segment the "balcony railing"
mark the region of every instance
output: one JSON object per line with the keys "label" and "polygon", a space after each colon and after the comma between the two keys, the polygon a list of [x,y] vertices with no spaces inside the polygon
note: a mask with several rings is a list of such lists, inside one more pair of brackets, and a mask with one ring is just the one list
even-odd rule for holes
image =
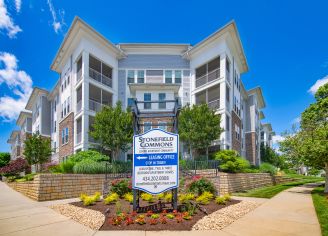
{"label": "balcony railing", "polygon": [[78,100],[76,107],[76,111],[77,113],[81,111],[82,107],[82,100],[80,100],[79,102]]}
{"label": "balcony railing", "polygon": [[220,108],[220,99],[216,99],[218,100],[215,100],[208,102],[208,105],[210,108],[215,110]]}
{"label": "balcony railing", "polygon": [[82,141],[82,132],[78,133],[76,135],[76,144],[80,144]]}
{"label": "balcony railing", "polygon": [[107,86],[112,87],[112,79],[106,76],[91,68],[89,68],[89,77]]}
{"label": "balcony railing", "polygon": [[96,112],[102,111],[101,110],[103,106],[102,104],[96,101],[89,99],[89,109]]}
{"label": "balcony railing", "polygon": [[220,78],[220,68],[217,69],[201,77],[196,79],[196,88],[206,84],[219,78]]}
{"label": "balcony railing", "polygon": [[80,69],[77,73],[77,82],[75,83],[77,83],[81,80],[82,76],[82,69]]}

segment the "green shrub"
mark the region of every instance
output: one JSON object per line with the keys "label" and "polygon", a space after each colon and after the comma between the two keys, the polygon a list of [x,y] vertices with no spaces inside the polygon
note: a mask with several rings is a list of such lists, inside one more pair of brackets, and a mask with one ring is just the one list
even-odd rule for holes
{"label": "green shrub", "polygon": [[86,196],[83,200],[83,205],[88,206],[94,204],[96,200],[95,199],[93,196]]}
{"label": "green shrub", "polygon": [[165,194],[163,193],[158,194],[156,197],[158,197],[156,198],[160,200],[164,199]]}
{"label": "green shrub", "polygon": [[202,204],[202,205],[206,205],[209,204],[212,199],[213,199],[214,195],[210,192],[204,191],[206,192],[204,192],[199,196],[196,198],[196,202]]}
{"label": "green shrub", "polygon": [[157,219],[161,216],[158,214],[152,214],[151,217],[153,219]]}
{"label": "green shrub", "polygon": [[105,162],[95,162],[87,159],[87,160],[76,163],[73,168],[73,172],[76,174],[101,174],[106,173],[106,166]]}
{"label": "green shrub", "polygon": [[119,199],[119,195],[116,193],[112,193],[110,194],[104,199],[104,203],[107,204],[111,204],[117,202]]}
{"label": "green shrub", "polygon": [[231,195],[229,194],[224,194],[223,196],[226,201],[230,201],[231,199]]}
{"label": "green shrub", "polygon": [[217,152],[215,155],[215,160],[217,160],[220,162],[220,166],[219,166],[222,171],[233,173],[242,172],[246,169],[250,167],[250,165],[248,161],[239,156],[237,152],[233,150],[224,150]]}
{"label": "green shrub", "polygon": [[204,192],[209,192],[213,194],[217,193],[216,192],[216,189],[212,182],[209,180],[205,178],[195,179],[189,186],[188,189],[189,192],[192,192],[196,194],[200,195]]}
{"label": "green shrub", "polygon": [[133,194],[131,193],[127,193],[123,196],[124,198],[124,199],[130,203],[133,203]]}
{"label": "green shrub", "polygon": [[195,196],[193,193],[189,193],[185,194],[180,194],[178,197],[178,201],[181,203],[186,203],[192,200],[194,200]]}
{"label": "green shrub", "polygon": [[30,181],[34,180],[34,176],[37,174],[33,173],[34,174],[30,173],[32,174],[26,174],[24,177],[24,178],[26,181]]}
{"label": "green shrub", "polygon": [[69,159],[65,161],[64,161],[59,164],[59,169],[61,173],[73,173],[73,168],[75,163]]}
{"label": "green shrub", "polygon": [[153,195],[148,193],[142,193],[141,196],[142,200],[146,201],[150,203],[154,202],[155,200]]}
{"label": "green shrub", "polygon": [[174,219],[175,218],[174,214],[170,213],[165,215],[167,216],[166,217],[169,219]]}
{"label": "green shrub", "polygon": [[216,196],[215,202],[220,205],[225,205],[227,200],[226,199],[224,196],[218,196],[217,198]]}
{"label": "green shrub", "polygon": [[75,154],[70,156],[69,159],[70,160],[75,163],[88,160],[88,161],[97,162],[109,161],[109,157],[98,152],[93,150],[89,150],[85,151],[81,151]]}
{"label": "green shrub", "polygon": [[116,180],[112,181],[111,186],[111,192],[115,192],[116,193],[121,197],[122,197],[127,193],[132,192],[132,185],[131,180],[127,179],[124,179],[120,180]]}
{"label": "green shrub", "polygon": [[171,202],[173,197],[172,194],[173,193],[166,193],[164,197],[164,201],[167,202]]}
{"label": "green shrub", "polygon": [[277,168],[269,163],[262,163],[259,168],[260,172],[265,173],[270,173],[271,175],[275,175],[277,172]]}

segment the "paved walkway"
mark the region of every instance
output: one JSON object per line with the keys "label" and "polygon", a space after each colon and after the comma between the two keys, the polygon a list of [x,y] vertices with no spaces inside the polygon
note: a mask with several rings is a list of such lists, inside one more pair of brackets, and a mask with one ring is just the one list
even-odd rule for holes
{"label": "paved walkway", "polygon": [[89,236],[93,235],[98,236],[112,235],[137,236],[171,236],[175,235],[202,236],[234,236],[241,235],[245,236],[250,235],[254,236],[259,235],[263,236],[278,235],[296,235],[317,236],[321,235],[320,228],[312,202],[311,194],[312,186],[296,187],[292,188],[281,193],[269,200],[258,200],[262,204],[256,209],[220,231],[161,231],[157,232],[147,231],[132,231],[118,232],[100,231],[96,232],[66,217],[59,214],[46,206],[71,201],[73,200],[69,200],[46,202],[36,202],[27,198],[19,193],[11,189],[5,184],[0,181],[0,235],[25,236],[37,236],[41,235],[52,236],[69,235]]}

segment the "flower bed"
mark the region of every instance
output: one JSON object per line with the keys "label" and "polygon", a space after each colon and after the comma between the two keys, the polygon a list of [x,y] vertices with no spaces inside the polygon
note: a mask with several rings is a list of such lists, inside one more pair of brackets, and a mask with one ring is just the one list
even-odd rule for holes
{"label": "flower bed", "polygon": [[[72,205],[83,208],[99,211],[105,215],[105,221],[100,230],[145,230],[149,231],[162,230],[191,230],[194,225],[207,214],[199,210],[189,219],[183,219],[187,218],[184,212],[173,212],[171,204],[165,204],[166,206],[161,212],[135,213],[132,210],[132,205],[126,200],[121,199],[118,200],[119,204],[111,204],[107,205],[102,202],[104,201],[99,201],[92,205],[86,206],[81,202],[71,203]],[[201,208],[205,209],[208,215],[223,208],[239,203],[240,201],[231,199],[231,200],[222,205],[217,204],[213,199],[208,205],[201,205]],[[148,206],[150,203],[140,199],[140,206]],[[117,212],[117,205],[120,205],[121,213],[121,220],[117,218],[120,216]],[[150,204],[159,203],[156,201]],[[170,220],[172,213],[173,217]]]}

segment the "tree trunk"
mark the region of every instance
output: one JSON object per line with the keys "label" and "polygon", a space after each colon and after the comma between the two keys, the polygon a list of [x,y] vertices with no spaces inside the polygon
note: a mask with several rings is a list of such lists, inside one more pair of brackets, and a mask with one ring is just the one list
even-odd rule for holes
{"label": "tree trunk", "polygon": [[325,186],[324,193],[328,193],[328,163],[325,163]]}

